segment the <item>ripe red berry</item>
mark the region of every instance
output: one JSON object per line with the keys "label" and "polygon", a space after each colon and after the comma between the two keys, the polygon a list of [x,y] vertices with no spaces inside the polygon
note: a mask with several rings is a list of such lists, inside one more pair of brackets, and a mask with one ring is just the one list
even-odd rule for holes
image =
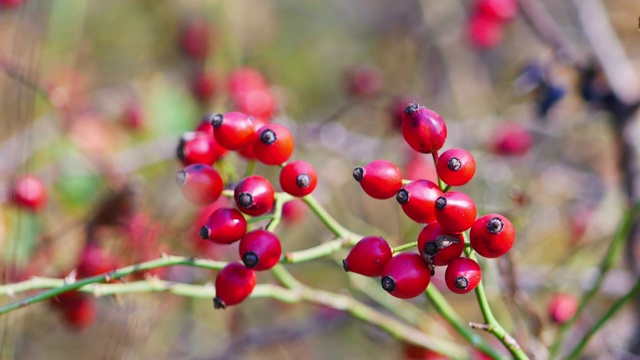
{"label": "ripe red berry", "polygon": [[239,262],[228,263],[217,275],[215,282],[216,295],[213,301],[215,309],[224,309],[228,306],[236,305],[246,299],[251,293],[255,287],[257,280],[254,271],[247,268]]}
{"label": "ripe red berry", "polygon": [[422,153],[433,153],[440,149],[444,145],[447,135],[447,129],[445,124],[441,117],[436,112],[414,103],[410,103],[405,109],[405,113],[402,128],[403,136],[409,145],[415,150]]}
{"label": "ripe red berry", "polygon": [[201,164],[192,164],[177,173],[176,178],[176,182],[179,186],[181,192],[185,199],[194,204],[199,205],[207,205],[217,200],[222,192],[223,182],[217,171],[209,165]]}
{"label": "ripe red berry", "polygon": [[343,261],[343,267],[345,271],[357,273],[365,276],[374,277],[380,276],[386,263],[392,258],[392,249],[384,238],[377,236],[367,236],[358,241],[354,247],[350,251],[348,255]]}
{"label": "ripe red berry", "polygon": [[454,293],[463,294],[467,293],[475,289],[480,282],[482,277],[482,272],[480,266],[472,259],[464,257],[458,257],[450,262],[445,272],[445,281],[449,289]]}
{"label": "ripe red berry", "polygon": [[475,160],[469,152],[463,149],[455,148],[446,151],[439,156],[436,167],[438,175],[446,184],[453,186],[462,186],[469,182],[474,176],[476,169],[476,165]]}
{"label": "ripe red berry", "polygon": [[373,97],[381,93],[384,87],[384,80],[382,72],[375,66],[370,64],[359,66],[347,72],[346,77],[347,85],[349,93],[352,95],[360,97]]}
{"label": "ripe red berry", "polygon": [[467,195],[461,192],[451,191],[444,194],[435,201],[435,215],[437,221],[446,232],[455,233],[460,233],[468,229],[473,225],[477,215],[477,211],[474,201]]}
{"label": "ripe red berry", "polygon": [[233,101],[237,110],[251,116],[269,119],[273,116],[276,111],[276,101],[271,91],[266,87],[262,88],[258,88],[240,92],[233,96]]}
{"label": "ripe red berry", "polygon": [[239,150],[249,145],[254,141],[256,132],[254,126],[252,118],[245,114],[240,112],[227,112],[229,113],[221,114],[209,115],[214,129],[214,136],[216,140],[220,145],[229,150]]}
{"label": "ripe red berry", "polygon": [[227,80],[227,87],[231,97],[236,97],[245,92],[268,88],[267,87],[267,82],[264,76],[260,72],[255,69],[247,67],[239,68],[232,71]]}
{"label": "ripe red berry", "polygon": [[445,266],[452,260],[461,256],[464,249],[464,240],[461,234],[451,233],[446,233],[437,222],[433,222],[426,225],[421,231],[418,237],[418,249],[423,258],[428,263],[435,266]]}
{"label": "ripe red berry", "polygon": [[484,16],[476,13],[469,19],[467,31],[469,40],[473,46],[479,49],[489,49],[494,47],[500,43],[503,35],[502,23],[490,17]]}
{"label": "ripe red berry", "polygon": [[492,151],[500,155],[524,155],[529,151],[533,144],[533,140],[530,133],[525,127],[518,123],[513,122],[502,125],[495,132],[496,136],[493,140],[490,146],[491,146]]}
{"label": "ripe red berry", "polygon": [[203,132],[186,132],[181,137],[176,152],[179,159],[185,167],[186,166],[197,163],[211,165],[225,155],[227,150],[220,146],[216,141],[212,134],[208,134]]}
{"label": "ripe red berry", "polygon": [[579,305],[578,299],[571,294],[559,293],[555,293],[548,304],[548,310],[549,318],[555,323],[559,324],[563,324],[573,317]]}
{"label": "ripe red berry", "polygon": [[21,207],[35,212],[41,209],[46,205],[47,199],[47,190],[40,178],[32,175],[25,175],[14,182],[11,187],[9,196],[12,203],[19,207]]}
{"label": "ripe red berry", "polygon": [[402,178],[399,168],[393,163],[386,160],[375,160],[363,167],[356,167],[353,172],[354,179],[358,181],[364,191],[370,196],[376,199],[387,199],[395,196],[402,185]]}
{"label": "ripe red berry", "polygon": [[86,295],[77,292],[73,292],[72,295],[65,298],[64,302],[59,304],[59,308],[61,311],[64,322],[70,327],[76,330],[81,330],[86,328],[94,322],[96,317],[97,309],[94,298],[92,299]]}
{"label": "ripe red berry", "polygon": [[402,209],[407,216],[414,221],[420,223],[429,223],[435,221],[435,202],[438,197],[442,196],[443,193],[439,186],[428,180],[416,180],[406,185],[396,193],[396,201],[401,205]]}
{"label": "ripe red berry", "polygon": [[210,73],[198,73],[192,80],[191,89],[194,96],[199,102],[205,104],[210,101],[212,97],[216,94],[217,88],[217,83],[216,79],[214,75]]}
{"label": "ripe red berry", "polygon": [[219,208],[212,213],[201,228],[199,234],[203,239],[222,244],[229,244],[241,239],[247,229],[247,223],[243,215],[238,210],[231,208]]}
{"label": "ripe red berry", "polygon": [[476,7],[475,11],[478,15],[493,19],[497,21],[504,22],[512,20],[517,14],[518,8],[517,2],[514,0],[478,0],[475,6]]}
{"label": "ripe red berry", "polygon": [[257,271],[268,270],[278,263],[282,254],[281,243],[276,235],[266,230],[258,229],[245,234],[240,241],[239,246],[239,253],[242,260],[246,267]]}
{"label": "ripe red berry", "polygon": [[473,249],[480,255],[487,258],[496,258],[502,256],[508,252],[514,244],[515,238],[515,231],[511,222],[504,216],[497,214],[487,214],[477,219],[471,228],[470,235],[470,242]]}
{"label": "ripe red berry", "polygon": [[240,211],[251,216],[258,216],[266,213],[271,209],[274,201],[274,190],[270,182],[264,177],[257,175],[252,175],[242,179],[237,185],[234,190],[234,199]]}
{"label": "ripe red berry", "polygon": [[293,151],[294,145],[294,140],[289,130],[283,125],[271,123],[263,126],[257,131],[256,137],[252,144],[253,152],[256,158],[263,163],[269,165],[279,165],[289,159]]}
{"label": "ripe red berry", "polygon": [[306,162],[301,160],[297,160],[287,164],[281,171],[279,178],[281,189],[291,195],[301,197],[305,196],[313,192],[317,184],[317,174],[313,166]]}
{"label": "ripe red berry", "polygon": [[406,299],[416,297],[423,293],[426,289],[430,282],[431,276],[431,271],[428,265],[418,253],[400,253],[389,260],[386,264],[382,272],[381,284],[384,290],[396,297]]}
{"label": "ripe red berry", "polygon": [[180,42],[185,55],[194,59],[205,59],[209,51],[209,44],[211,28],[207,22],[203,20],[194,20],[186,25],[182,31]]}
{"label": "ripe red berry", "polygon": [[306,215],[308,212],[308,207],[304,201],[300,199],[295,199],[286,202],[283,206],[282,211],[282,219],[284,222],[292,225],[300,222],[305,219]]}

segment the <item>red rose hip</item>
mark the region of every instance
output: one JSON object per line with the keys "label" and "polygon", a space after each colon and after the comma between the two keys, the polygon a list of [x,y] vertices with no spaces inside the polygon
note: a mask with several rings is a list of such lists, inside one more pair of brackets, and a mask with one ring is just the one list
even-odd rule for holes
{"label": "red rose hip", "polygon": [[461,234],[451,233],[446,233],[437,222],[433,222],[426,225],[421,231],[418,237],[418,249],[424,260],[428,263],[435,266],[445,266],[452,260],[461,256],[464,249],[464,240]]}
{"label": "red rose hip", "polygon": [[431,271],[428,265],[418,253],[400,253],[387,262],[382,272],[381,284],[384,290],[393,296],[405,299],[417,297],[425,291],[430,282],[431,275]]}
{"label": "red rose hip", "polygon": [[436,167],[438,175],[446,184],[453,186],[462,186],[469,182],[474,176],[476,169],[476,165],[475,160],[469,152],[463,149],[455,148],[446,151],[439,156]]}
{"label": "red rose hip", "polygon": [[274,202],[274,190],[270,182],[264,177],[257,175],[252,175],[242,179],[237,185],[234,190],[234,199],[240,211],[251,216],[258,216],[264,214],[270,210]]}
{"label": "red rose hip", "polygon": [[477,219],[473,225],[470,232],[470,242],[473,249],[480,255],[487,258],[496,258],[502,256],[508,252],[514,244],[515,238],[515,231],[510,221],[504,216],[497,214],[487,214]]}
{"label": "red rose hip", "polygon": [[450,262],[445,272],[445,281],[449,289],[453,292],[459,294],[464,294],[469,292],[476,288],[481,281],[482,273],[480,266],[472,259],[463,257],[459,257]]}
{"label": "red rose hip", "polygon": [[206,205],[212,203],[218,199],[222,192],[223,184],[221,177],[215,169],[209,165],[203,164],[192,164],[177,173],[175,182],[179,185],[182,195],[190,202],[197,205]]}
{"label": "red rose hip", "polygon": [[405,214],[414,221],[420,223],[429,223],[435,221],[435,202],[443,193],[439,186],[428,180],[416,180],[406,185],[396,193],[396,199],[401,206]]}
{"label": "red rose hip", "polygon": [[187,132],[182,135],[176,152],[179,159],[185,167],[186,166],[197,163],[211,165],[216,161],[226,154],[227,150],[220,146],[215,140],[212,134],[197,131],[195,132]]}
{"label": "red rose hip", "polygon": [[19,207],[21,207],[35,212],[43,208],[47,201],[47,191],[45,185],[38,177],[31,175],[25,175],[14,182],[11,187],[9,195],[12,203]]}
{"label": "red rose hip", "polygon": [[239,253],[243,263],[248,268],[258,271],[266,270],[270,269],[279,262],[282,252],[280,241],[276,235],[266,230],[258,229],[245,234],[240,241],[239,246]]}
{"label": "red rose hip", "polygon": [[252,118],[245,114],[240,112],[227,112],[229,113],[221,114],[209,115],[214,129],[214,136],[217,142],[223,147],[229,150],[241,150],[254,142],[256,132]]}
{"label": "red rose hip", "polygon": [[387,199],[395,196],[402,185],[402,178],[399,168],[393,163],[386,160],[375,160],[363,167],[356,167],[353,172],[354,179],[358,181],[363,190],[370,196],[376,199]]}
{"label": "red rose hip", "polygon": [[441,117],[435,112],[415,103],[411,103],[406,107],[402,127],[402,132],[403,136],[409,145],[416,151],[423,153],[433,153],[439,150],[444,145],[447,135],[447,129],[445,124]]}
{"label": "red rose hip", "polygon": [[293,151],[294,145],[294,141],[290,132],[285,126],[278,124],[268,124],[261,127],[257,132],[256,138],[253,142],[252,145],[254,156],[263,163],[269,165],[278,165],[288,160]]}
{"label": "red rose hip", "polygon": [[473,225],[477,215],[476,205],[469,196],[461,192],[451,191],[444,194],[435,201],[435,215],[437,221],[446,232],[455,233],[460,233],[468,229]]}
{"label": "red rose hip", "polygon": [[239,304],[249,296],[255,287],[257,280],[254,271],[248,269],[240,263],[235,262],[228,264],[220,271],[216,277],[215,283],[216,295],[213,301],[215,309],[224,309],[228,306]]}
{"label": "red rose hip", "polygon": [[313,166],[306,162],[301,160],[297,160],[287,164],[281,171],[279,178],[280,185],[283,190],[292,196],[301,197],[305,196],[313,192],[317,184],[317,174]]}
{"label": "red rose hip", "polygon": [[208,218],[200,230],[199,234],[203,239],[222,244],[229,244],[241,239],[245,233],[247,228],[247,223],[243,215],[238,210],[230,208],[218,208]]}
{"label": "red rose hip", "polygon": [[343,261],[343,267],[345,271],[357,273],[365,276],[374,277],[380,276],[386,263],[392,258],[392,251],[386,240],[378,236],[368,236],[361,239],[350,251],[348,255]]}

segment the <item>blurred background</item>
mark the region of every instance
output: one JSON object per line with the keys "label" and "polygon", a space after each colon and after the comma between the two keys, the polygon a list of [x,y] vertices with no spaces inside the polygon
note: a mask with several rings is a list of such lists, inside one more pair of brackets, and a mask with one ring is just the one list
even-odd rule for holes
{"label": "blurred background", "polygon": [[[628,204],[636,200],[637,143],[640,136],[635,114],[640,96],[636,75],[640,70],[640,3],[634,0],[573,2],[527,1],[338,1],[247,0],[227,1],[88,1],[0,0],[0,231],[3,284],[39,276],[61,278],[95,263],[108,269],[157,258],[160,253],[231,261],[237,258],[237,247],[204,243],[196,234],[207,215],[227,200],[200,209],[184,200],[175,184],[175,173],[184,167],[175,154],[182,133],[196,129],[204,114],[241,110],[261,120],[286,124],[297,142],[293,159],[303,159],[316,167],[320,181],[314,195],[345,227],[358,233],[382,236],[395,246],[415,240],[422,227],[405,217],[395,200],[375,200],[367,197],[350,175],[354,167],[379,158],[395,161],[406,179],[435,179],[431,156],[416,154],[406,145],[398,128],[398,112],[413,100],[441,114],[448,127],[447,148],[462,147],[472,152],[478,164],[476,177],[461,189],[473,197],[481,214],[497,212],[507,215],[517,228],[517,242],[507,259],[481,261],[484,277],[496,316],[534,357],[543,359],[561,320],[550,309],[550,301],[560,293],[573,300],[587,288]],[[214,311],[210,300],[156,293],[77,298],[71,311],[51,300],[0,317],[2,359],[151,359],[243,359],[430,358],[385,333],[340,312],[306,304],[284,304],[268,299],[252,299],[223,311]],[[346,251],[333,257],[287,267],[306,285],[352,295],[375,308],[386,294],[370,279],[352,280],[335,261],[344,258]],[[330,239],[332,234],[300,203],[291,205],[277,231],[286,252],[304,249]],[[636,282],[636,243],[630,235],[625,260],[620,260],[570,338],[587,329],[597,315]],[[598,334],[587,351],[592,358],[618,358],[635,338],[636,311],[629,305]],[[394,305],[422,310],[415,325],[423,331],[468,346],[422,297]],[[209,285],[216,274],[204,269],[176,267],[143,274],[186,283]],[[465,321],[482,321],[474,296],[447,293],[440,270],[430,286],[439,286]],[[216,163],[228,183],[237,182],[247,166],[246,155],[229,153]],[[257,164],[256,170],[277,184],[278,169]],[[35,198],[19,198],[20,186],[26,187]],[[274,282],[268,274],[260,273],[258,283]]]}

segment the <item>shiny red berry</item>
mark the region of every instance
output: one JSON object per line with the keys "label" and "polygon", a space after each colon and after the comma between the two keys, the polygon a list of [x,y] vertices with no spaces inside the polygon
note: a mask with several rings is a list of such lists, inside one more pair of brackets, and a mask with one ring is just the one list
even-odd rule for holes
{"label": "shiny red berry", "polygon": [[548,311],[549,317],[554,323],[559,324],[564,324],[572,318],[577,310],[579,303],[578,299],[574,296],[570,294],[562,293],[555,293],[548,304]]}
{"label": "shiny red berry", "polygon": [[428,180],[416,180],[406,185],[396,193],[396,201],[401,205],[402,209],[407,216],[414,221],[420,223],[429,223],[435,221],[435,202],[438,197],[442,196],[443,193],[439,186]]}
{"label": "shiny red berry", "polygon": [[257,271],[268,270],[278,263],[282,254],[281,243],[277,236],[271,232],[262,229],[258,229],[245,234],[240,241],[239,246],[239,253],[243,263],[246,267]]}
{"label": "shiny red berry", "polygon": [[464,249],[464,240],[461,234],[457,233],[446,233],[437,222],[433,222],[426,225],[419,234],[418,239],[418,249],[424,260],[428,263],[435,266],[445,266],[452,260],[461,256]]}
{"label": "shiny red berry", "polygon": [[515,240],[515,231],[511,222],[504,216],[497,214],[487,214],[477,219],[471,228],[470,235],[470,242],[473,249],[480,255],[487,258],[495,258],[505,255],[512,247]]}
{"label": "shiny red berry", "polygon": [[234,197],[236,204],[241,212],[253,216],[258,216],[266,213],[272,208],[275,193],[272,184],[265,178],[258,175],[252,175],[242,179],[237,185],[234,190]]}
{"label": "shiny red berry", "polygon": [[392,249],[384,238],[377,236],[367,236],[358,241],[354,247],[350,251],[348,255],[343,261],[343,267],[345,271],[352,272],[371,277],[377,277],[381,275],[385,265],[392,257]]}
{"label": "shiny red berry", "polygon": [[297,160],[287,164],[281,171],[280,174],[279,179],[282,190],[293,196],[302,197],[308,195],[315,190],[317,183],[317,174],[313,166],[306,162],[301,160]]}
{"label": "shiny red berry", "polygon": [[425,291],[430,282],[431,276],[431,269],[418,253],[400,253],[389,260],[386,264],[382,272],[381,284],[383,289],[393,296],[405,299],[417,297]]}
{"label": "shiny red berry", "polygon": [[480,267],[477,262],[469,258],[463,257],[458,257],[450,262],[445,272],[445,282],[451,291],[458,294],[465,294],[475,289],[480,282],[482,277],[482,272]]}
{"label": "shiny red berry", "polygon": [[436,167],[438,175],[446,184],[453,186],[461,186],[467,184],[474,176],[476,169],[476,165],[475,160],[469,152],[463,149],[455,148],[446,151],[439,156]]}
{"label": "shiny red berry", "polygon": [[252,118],[245,114],[240,112],[229,112],[224,114],[217,114],[209,116],[214,129],[214,136],[217,142],[223,147],[229,150],[240,150],[249,145],[254,141],[256,133]]}
{"label": "shiny red berry", "polygon": [[433,153],[439,150],[444,145],[447,135],[447,129],[445,124],[441,117],[436,112],[414,103],[410,103],[405,109],[402,131],[403,136],[409,145],[415,150],[422,153]]}
{"label": "shiny red berry", "polygon": [[46,204],[48,196],[47,190],[41,179],[32,175],[25,175],[14,182],[11,187],[9,196],[12,203],[19,207],[21,207],[35,212],[43,208]]}
{"label": "shiny red berry", "polygon": [[289,130],[283,125],[271,123],[263,126],[257,131],[257,135],[252,144],[253,152],[256,158],[263,163],[269,165],[279,165],[288,160],[292,153],[294,148],[294,142],[293,137]]}
{"label": "shiny red berry", "polygon": [[223,182],[217,171],[209,165],[203,164],[192,164],[177,173],[176,178],[176,182],[179,186],[181,192],[185,199],[194,204],[199,205],[207,205],[217,200],[222,192],[223,186]]}
{"label": "shiny red berry", "polygon": [[228,306],[239,304],[249,296],[255,287],[257,280],[254,271],[246,268],[243,264],[236,262],[227,264],[217,275],[215,282],[216,295],[213,301],[215,309],[224,309]]}
{"label": "shiny red berry", "polygon": [[176,152],[179,159],[185,167],[186,166],[198,163],[209,165],[211,165],[225,155],[227,150],[220,146],[216,141],[212,134],[207,134],[203,132],[186,132],[181,137]]}
{"label": "shiny red berry", "polygon": [[239,240],[245,233],[247,229],[247,223],[243,215],[238,210],[231,208],[218,208],[210,215],[200,230],[199,234],[203,239],[222,244],[229,244]]}
{"label": "shiny red berry", "polygon": [[437,221],[446,232],[456,233],[460,233],[468,229],[473,225],[477,215],[477,211],[474,201],[467,195],[461,192],[451,191],[444,194],[435,201],[435,215]]}
{"label": "shiny red berry", "polygon": [[395,196],[402,185],[402,176],[397,166],[392,162],[385,160],[375,160],[363,167],[356,167],[353,172],[353,177],[360,185],[366,194],[376,199],[387,199]]}

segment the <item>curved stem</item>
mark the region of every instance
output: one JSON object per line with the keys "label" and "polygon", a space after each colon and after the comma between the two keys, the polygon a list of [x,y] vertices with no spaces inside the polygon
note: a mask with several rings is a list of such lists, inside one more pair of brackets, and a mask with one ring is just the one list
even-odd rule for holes
{"label": "curved stem", "polygon": [[352,246],[361,238],[361,236],[351,232],[345,228],[327,212],[324,208],[311,194],[302,198],[314,213],[333,234],[337,237],[343,239],[345,245]]}
{"label": "curved stem", "polygon": [[417,246],[417,240],[416,242],[412,242],[408,243],[392,248],[392,253],[396,253],[404,250],[412,248]]}

